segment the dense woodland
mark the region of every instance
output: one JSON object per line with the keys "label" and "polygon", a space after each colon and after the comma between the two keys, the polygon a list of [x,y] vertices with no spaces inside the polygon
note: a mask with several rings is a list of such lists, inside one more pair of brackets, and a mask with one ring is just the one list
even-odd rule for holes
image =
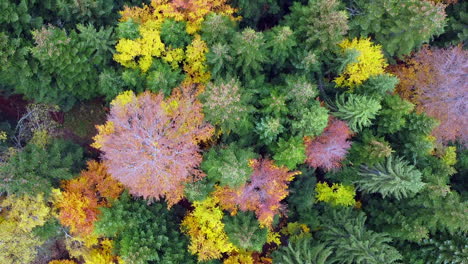
{"label": "dense woodland", "polygon": [[52,0],[0,0],[0,264],[155,264],[226,263],[303,264],[338,263],[387,264],[468,263],[468,107],[468,2],[458,0]]}

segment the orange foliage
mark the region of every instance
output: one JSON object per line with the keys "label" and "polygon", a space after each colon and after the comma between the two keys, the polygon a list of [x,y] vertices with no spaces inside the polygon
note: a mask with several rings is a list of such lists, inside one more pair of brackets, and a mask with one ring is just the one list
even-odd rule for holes
{"label": "orange foliage", "polygon": [[89,161],[87,170],[81,172],[80,177],[67,181],[63,182],[62,186],[65,191],[57,195],[55,205],[59,210],[59,219],[62,224],[69,227],[73,234],[87,236],[93,231],[93,224],[96,220],[100,212],[98,208],[104,206],[108,206],[108,199],[116,199],[123,190],[122,185],[112,178],[104,165],[95,161]]}
{"label": "orange foliage", "polygon": [[286,167],[278,167],[270,160],[251,160],[250,165],[254,170],[250,178],[250,182],[237,189],[233,189],[228,187],[216,187],[214,194],[220,201],[220,205],[222,209],[230,211],[232,214],[236,214],[238,208],[243,211],[254,211],[261,225],[271,228],[273,217],[281,211],[282,207],[281,202],[288,194],[288,183],[293,180],[294,176],[301,173],[298,171],[290,173]]}

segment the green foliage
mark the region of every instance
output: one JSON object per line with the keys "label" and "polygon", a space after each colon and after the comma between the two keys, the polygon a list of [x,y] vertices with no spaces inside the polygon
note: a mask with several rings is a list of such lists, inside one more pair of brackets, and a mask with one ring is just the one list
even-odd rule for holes
{"label": "green foliage", "polygon": [[370,166],[376,163],[381,162],[387,157],[388,157],[394,152],[391,147],[389,143],[383,138],[374,136],[370,130],[366,129],[359,135],[358,139],[354,140],[348,155],[347,156],[348,161],[354,166],[357,166],[361,164],[365,163]]}
{"label": "green foliage", "polygon": [[175,21],[171,19],[165,19],[161,27],[161,39],[164,44],[173,48],[183,48],[188,45],[192,41],[192,37],[186,32],[186,21]]}
{"label": "green foliage", "polygon": [[384,97],[389,93],[393,92],[395,87],[399,82],[398,78],[392,75],[388,74],[381,74],[377,75],[373,75],[366,81],[361,85],[354,88],[355,93],[369,96],[374,97]]}
{"label": "green foliage", "polygon": [[428,186],[424,191],[419,193],[412,199],[404,199],[399,201],[375,199],[369,200],[368,204],[365,208],[369,215],[370,224],[375,228],[385,232],[398,239],[418,242],[428,237],[428,233],[435,233],[439,231],[452,233],[457,232],[467,232],[466,220],[468,222],[467,215],[463,212],[466,210],[467,202],[461,200],[459,194],[449,189],[448,186],[440,191],[432,186]]}
{"label": "green foliage", "polygon": [[214,182],[208,180],[208,178],[202,178],[204,179],[194,182],[185,183],[184,194],[188,201],[193,202],[197,201],[199,202],[205,200],[215,189],[215,183],[212,183]]}
{"label": "green foliage", "polygon": [[86,139],[90,141],[92,137],[96,135],[97,131],[95,127],[96,125],[104,123],[106,118],[106,113],[103,105],[98,101],[90,101],[77,104],[69,111],[64,115],[64,127],[68,129],[78,136]]}
{"label": "green foliage", "polygon": [[306,76],[302,75],[286,75],[285,79],[286,87],[285,87],[288,100],[290,100],[290,106],[293,111],[298,111],[303,108],[309,105],[317,97],[319,93],[316,84],[312,83]]}
{"label": "green foliage", "polygon": [[436,235],[428,239],[424,239],[422,242],[418,243],[419,249],[420,254],[424,256],[424,263],[432,263],[436,264],[451,263],[464,264],[468,258],[468,237],[466,233],[460,232],[452,235],[444,234]]}
{"label": "green foliage", "polygon": [[231,53],[231,49],[229,45],[221,43],[217,43],[210,47],[209,51],[206,55],[207,64],[208,64],[211,71],[212,76],[219,76],[223,77],[230,74],[233,74],[234,69],[233,65],[234,57]]}
{"label": "green foliage", "polygon": [[334,210],[330,208],[326,212],[321,218],[324,224],[323,230],[319,232],[319,239],[333,251],[331,258],[339,263],[366,263],[370,264],[395,263],[402,258],[399,252],[393,247],[388,244],[392,241],[385,233],[377,233],[365,227],[366,216],[363,212],[354,213],[350,210]]}
{"label": "green foliage", "polygon": [[[161,60],[153,60],[152,64],[146,75],[146,84],[145,89],[154,92],[154,93],[163,92],[165,96],[169,96],[171,93],[173,88],[178,86],[182,81],[185,77],[181,70],[172,68],[169,64]],[[137,91],[141,90],[137,88]]]}
{"label": "green foliage", "polygon": [[343,94],[336,98],[336,102],[337,111],[332,113],[335,116],[341,119],[346,121],[351,129],[355,132],[362,130],[363,128],[371,125],[373,120],[381,108],[379,101],[371,97],[353,94],[348,94],[347,96]]}
{"label": "green foliage", "polygon": [[249,165],[249,159],[256,159],[256,154],[249,149],[243,149],[233,144],[232,144],[224,148],[212,148],[209,152],[204,155],[204,159],[201,165],[201,167],[210,181],[217,183],[221,186],[228,186],[232,188],[236,188],[239,187],[247,181],[254,170]]}
{"label": "green foliage", "polygon": [[88,99],[97,96],[99,92],[98,82],[100,73],[104,65],[110,61],[112,53],[111,28],[102,28],[98,31],[92,26],[77,25],[78,31],[72,30],[68,33],[64,30],[52,26],[44,27],[40,30],[33,31],[35,46],[31,48],[31,56],[38,61],[34,66],[32,63],[29,69],[24,69],[26,77],[14,85],[17,92],[25,94],[29,98],[33,98],[38,102],[57,104],[68,110],[76,99]]}
{"label": "green foliage", "polygon": [[306,136],[317,136],[321,134],[324,130],[328,123],[329,116],[328,115],[328,109],[324,107],[323,108],[317,100],[307,108],[303,108],[298,110],[294,115],[295,119],[291,121],[291,131],[293,134],[301,137]]}
{"label": "green foliage", "polygon": [[383,197],[390,196],[395,198],[398,200],[411,196],[419,192],[424,186],[424,184],[421,180],[422,176],[421,172],[407,162],[400,158],[393,158],[393,156],[389,156],[385,162],[380,162],[370,167],[366,165],[362,166],[359,173],[360,179],[354,183],[357,183],[358,188],[368,193],[380,193]]}
{"label": "green foliage", "polygon": [[236,23],[226,16],[219,14],[213,13],[208,15],[202,23],[201,32],[202,39],[211,46],[217,43],[229,43],[236,30]]}
{"label": "green foliage", "polygon": [[261,32],[257,32],[250,28],[246,28],[240,33],[236,33],[233,37],[232,46],[232,50],[235,56],[235,66],[239,72],[239,76],[244,76],[245,79],[250,79],[254,76],[258,75],[262,70],[262,66],[267,60],[267,51],[265,48],[266,45],[263,33]]}
{"label": "green foliage", "polygon": [[407,101],[402,99],[399,95],[384,95],[382,102],[382,107],[377,118],[377,127],[378,132],[385,134],[390,134],[394,133],[398,131],[404,127],[406,123],[406,116],[414,109],[414,105]]}
{"label": "green foliage", "polygon": [[315,244],[312,238],[304,238],[300,240],[293,242],[289,242],[287,246],[282,247],[273,253],[273,263],[284,264],[324,264],[335,263],[330,257],[332,254],[334,252],[323,244]]}
{"label": "green foliage", "polygon": [[428,42],[434,36],[442,33],[445,25],[445,18],[444,5],[440,4],[435,4],[429,1],[411,0],[378,0],[374,1],[360,0],[347,2],[352,3],[348,6],[352,11],[350,23],[350,31],[352,36],[359,36],[363,37],[370,36],[383,46],[384,51],[391,56],[395,55],[399,57],[409,54],[413,50]]}
{"label": "green foliage", "polygon": [[232,6],[238,8],[238,13],[242,18],[241,22],[244,27],[246,26],[256,28],[261,28],[265,27],[264,23],[275,21],[285,12],[284,7],[288,2],[288,0],[232,0]]}
{"label": "green foliage", "polygon": [[95,224],[95,233],[99,235],[113,239],[116,252],[125,262],[147,264],[150,260],[159,263],[195,263],[194,259],[190,256],[186,250],[180,250],[187,248],[188,241],[179,231],[175,217],[167,209],[165,204],[161,203],[155,203],[149,205],[141,199],[133,200],[131,196],[125,193],[113,203],[111,208],[100,207],[102,213],[101,217]]}
{"label": "green foliage", "polygon": [[284,131],[284,127],[281,122],[281,118],[276,118],[269,116],[266,117],[261,119],[259,123],[257,123],[256,130],[256,131],[259,135],[261,140],[267,144],[269,144],[275,141],[279,135],[280,134]]}
{"label": "green foliage", "polygon": [[204,112],[206,120],[214,125],[217,125],[223,133],[228,133],[233,132],[239,134],[244,134],[253,127],[251,115],[254,109],[253,107],[249,105],[251,98],[251,94],[246,91],[236,79],[226,80],[218,80],[216,83],[209,83],[200,97],[201,102],[204,104]]}
{"label": "green foliage", "polygon": [[238,248],[243,249],[249,251],[256,251],[261,252],[263,246],[267,241],[267,235],[268,231],[267,228],[261,228],[259,223],[256,218],[254,212],[238,212],[236,215],[232,216],[225,215],[223,218],[223,223],[225,224],[224,229],[228,236],[229,241],[234,244]]}
{"label": "green foliage", "polygon": [[291,221],[296,220],[301,223],[306,224],[312,228],[318,227],[318,211],[314,207],[315,201],[316,192],[315,194],[316,178],[313,171],[303,169],[301,175],[297,176],[295,180],[290,185],[290,193],[287,198],[288,206],[288,216]]}
{"label": "green foliage", "polygon": [[338,43],[342,41],[344,36],[348,30],[348,17],[347,13],[341,5],[339,1],[333,0],[319,0],[315,1],[309,0],[307,5],[302,5],[298,2],[294,2],[291,8],[291,13],[285,18],[285,24],[294,30],[295,35],[299,42],[304,44],[300,47],[309,50],[316,50],[319,52],[323,52],[328,50],[332,50],[336,47]]}
{"label": "green foliage", "polygon": [[6,192],[9,194],[32,194],[39,193],[50,194],[51,188],[59,186],[60,180],[71,179],[75,173],[78,173],[81,167],[83,155],[83,150],[78,146],[68,141],[59,140],[55,140],[44,148],[30,143],[9,158],[6,164],[0,167],[0,192]]}
{"label": "green foliage", "polygon": [[463,44],[466,48],[467,44],[466,40],[468,39],[468,29],[466,26],[468,23],[468,3],[465,1],[458,1],[457,3],[449,5],[445,9],[448,18],[447,25],[443,34],[436,38],[431,44],[434,44],[438,46],[454,46],[459,44]]}
{"label": "green foliage", "polygon": [[129,39],[133,40],[139,38],[140,36],[138,27],[140,26],[131,19],[126,20],[128,21],[121,22],[117,24],[116,32],[117,36],[118,39],[122,38]]}
{"label": "green foliage", "polygon": [[259,101],[263,107],[262,106],[261,112],[265,113],[265,114],[274,116],[279,118],[288,113],[288,110],[286,100],[286,95],[285,95],[280,92],[276,90],[274,90],[270,92],[268,97],[264,98]]}
{"label": "green foliage", "polygon": [[269,52],[269,63],[275,67],[280,69],[280,66],[284,65],[287,60],[292,57],[294,47],[297,47],[297,42],[293,32],[290,27],[286,26],[277,26],[266,32],[266,46]]}
{"label": "green foliage", "polygon": [[305,145],[301,137],[295,136],[297,137],[292,137],[287,140],[280,138],[274,151],[273,159],[274,159],[277,165],[283,165],[287,167],[291,170],[296,169],[297,165],[303,164],[307,157],[305,153]]}

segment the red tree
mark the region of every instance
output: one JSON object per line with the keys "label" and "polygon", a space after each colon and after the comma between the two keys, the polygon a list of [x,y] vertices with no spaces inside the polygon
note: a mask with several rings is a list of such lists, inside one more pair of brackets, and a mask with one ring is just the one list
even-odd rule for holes
{"label": "red tree", "polygon": [[263,160],[252,160],[250,165],[254,170],[250,178],[250,181],[238,189],[232,189],[228,187],[218,187],[215,194],[220,200],[221,207],[235,214],[238,208],[243,211],[254,211],[260,223],[266,226],[271,226],[274,215],[279,213],[281,209],[281,202],[288,194],[288,184],[299,172],[288,172],[287,167],[278,167],[270,160],[265,159]]}
{"label": "red tree", "polygon": [[187,87],[182,89],[175,89],[171,97],[164,99],[163,94],[154,94],[146,92],[137,96],[130,93],[125,93],[113,102],[108,119],[110,129],[99,136],[100,149],[104,152],[103,159],[113,177],[117,179],[129,188],[130,193],[152,200],[158,200],[162,197],[166,198],[170,207],[182,199],[184,194],[184,184],[192,180],[196,180],[205,176],[198,167],[202,160],[198,143],[211,137],[213,130],[211,126],[203,121],[202,106],[196,99],[192,89]]}
{"label": "red tree", "polygon": [[330,117],[329,123],[322,134],[314,139],[306,138],[305,142],[306,146],[306,153],[307,157],[306,162],[309,166],[317,168],[319,167],[327,171],[341,167],[341,162],[345,157],[348,151],[351,146],[351,142],[347,140],[351,137],[351,131],[346,123],[346,122],[336,119]]}
{"label": "red tree", "polygon": [[430,116],[439,120],[441,125],[433,131],[434,136],[443,142],[459,139],[466,145],[468,144],[468,115],[467,111],[468,93],[468,50],[463,50],[461,46],[444,49],[433,49],[426,47],[423,48],[404,64],[397,66],[393,70],[398,77],[402,80],[396,90],[401,96],[410,100],[418,106],[418,109],[425,112]]}

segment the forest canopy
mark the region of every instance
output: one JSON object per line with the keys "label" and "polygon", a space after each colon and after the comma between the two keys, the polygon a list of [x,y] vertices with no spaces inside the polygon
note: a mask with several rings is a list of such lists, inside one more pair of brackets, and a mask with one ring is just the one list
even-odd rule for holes
{"label": "forest canopy", "polygon": [[465,263],[468,259],[468,49],[468,2],[455,0],[157,0],[5,0],[0,2],[0,264],[191,264],[318,264]]}

